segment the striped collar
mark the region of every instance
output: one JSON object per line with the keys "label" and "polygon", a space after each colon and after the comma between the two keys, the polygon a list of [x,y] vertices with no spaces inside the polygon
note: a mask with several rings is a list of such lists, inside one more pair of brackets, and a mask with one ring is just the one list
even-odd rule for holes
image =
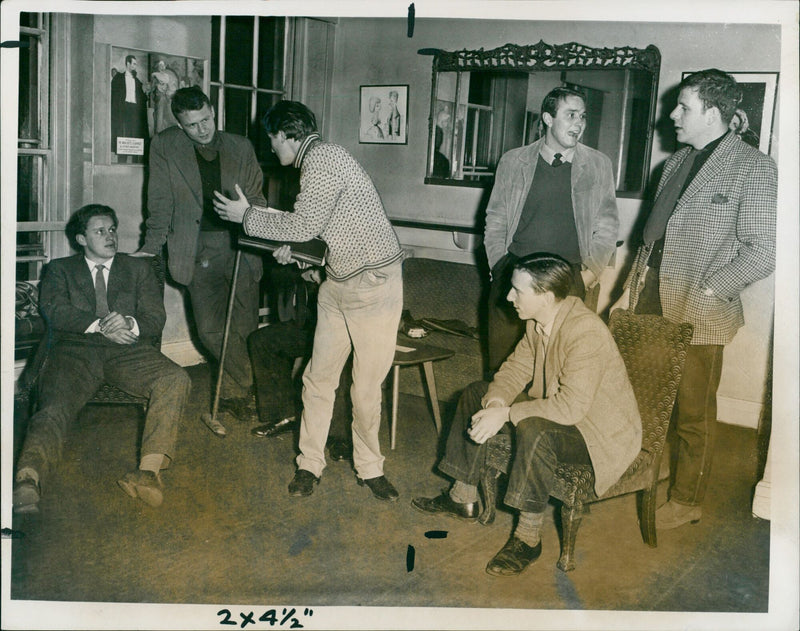
{"label": "striped collar", "polygon": [[320,134],[315,132],[316,133],[312,133],[305,137],[303,141],[299,147],[295,159],[294,164],[295,168],[300,168],[301,164],[310,145],[314,142],[320,140]]}

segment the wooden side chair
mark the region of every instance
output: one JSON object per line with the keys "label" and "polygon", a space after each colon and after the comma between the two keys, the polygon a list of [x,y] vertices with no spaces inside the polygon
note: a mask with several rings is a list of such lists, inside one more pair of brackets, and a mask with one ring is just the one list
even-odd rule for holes
{"label": "wooden side chair", "polygon": [[[674,324],[657,315],[636,315],[617,309],[610,315],[609,326],[623,358],[636,398],[642,421],[642,444],[640,452],[617,483],[599,498],[594,491],[594,473],[590,465],[559,465],[552,495],[561,501],[562,533],[562,547],[558,567],[565,572],[575,568],[574,547],[585,504],[638,491],[642,492],[640,527],[644,542],[655,548],[657,544],[655,525],[656,491],[659,470],[672,411],[682,373],[687,347],[691,340],[693,328],[690,324]],[[511,437],[506,434],[499,434],[487,441],[486,457],[480,485],[483,491],[483,509],[478,521],[485,525],[494,521],[499,475],[508,471],[513,448]]]}

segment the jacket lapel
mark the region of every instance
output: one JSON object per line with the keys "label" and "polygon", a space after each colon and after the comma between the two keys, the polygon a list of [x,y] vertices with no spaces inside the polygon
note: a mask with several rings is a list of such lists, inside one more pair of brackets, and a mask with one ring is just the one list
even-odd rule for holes
{"label": "jacket lapel", "polygon": [[79,254],[72,257],[72,265],[74,269],[74,276],[77,288],[84,296],[89,305],[95,305],[95,292],[92,277],[92,272],[87,263],[83,254]]}
{"label": "jacket lapel", "polygon": [[202,194],[202,184],[194,146],[185,133],[181,129],[180,136],[176,135],[176,150],[173,154],[173,161],[177,169],[186,181],[187,187],[191,192],[201,210],[203,205]]}
{"label": "jacket lapel", "polygon": [[134,281],[123,257],[118,253],[109,272],[109,276],[107,292],[108,305],[112,311],[115,310],[116,301],[122,288],[132,289],[132,285]]}
{"label": "jacket lapel", "polygon": [[730,160],[733,143],[737,142],[737,138],[733,132],[729,132],[726,136],[714,150],[690,183],[684,193],[679,199],[677,206],[679,207],[693,196],[706,185],[706,183],[722,170],[726,163]]}

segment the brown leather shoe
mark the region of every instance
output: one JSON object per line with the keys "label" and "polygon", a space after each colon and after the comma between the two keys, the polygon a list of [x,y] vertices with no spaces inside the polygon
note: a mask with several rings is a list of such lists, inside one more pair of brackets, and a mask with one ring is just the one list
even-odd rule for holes
{"label": "brown leather shoe", "polygon": [[38,505],[41,494],[40,486],[33,478],[25,478],[15,482],[13,489],[13,513],[33,513],[38,512]]}
{"label": "brown leather shoe", "polygon": [[670,500],[657,509],[655,515],[655,525],[657,530],[664,530],[673,529],[688,523],[694,524],[699,522],[702,514],[702,510],[700,506],[695,506],[680,504]]}
{"label": "brown leather shoe", "polygon": [[136,471],[128,473],[118,482],[119,486],[131,497],[140,499],[150,506],[157,507],[161,505],[163,501],[162,484],[160,477],[152,471],[136,470]]}
{"label": "brown leather shoe", "polygon": [[310,496],[313,492],[313,486],[315,483],[319,483],[319,478],[307,470],[302,469],[298,469],[293,479],[288,486],[289,495],[300,497],[301,496]]}
{"label": "brown leather shoe", "polygon": [[503,577],[517,576],[536,560],[538,559],[542,551],[542,547],[541,540],[536,546],[531,547],[512,534],[511,536],[503,547],[486,566],[486,572],[491,575]]}
{"label": "brown leather shoe", "polygon": [[442,494],[434,498],[427,498],[421,497],[412,499],[412,506],[418,510],[428,513],[442,513],[462,520],[471,521],[475,521],[478,517],[479,507],[478,502],[464,503],[459,503],[452,500],[446,490]]}
{"label": "brown leather shoe", "polygon": [[399,498],[399,494],[395,488],[384,475],[373,478],[363,479],[357,476],[357,483],[361,486],[367,486],[372,492],[375,497],[380,500],[394,502]]}

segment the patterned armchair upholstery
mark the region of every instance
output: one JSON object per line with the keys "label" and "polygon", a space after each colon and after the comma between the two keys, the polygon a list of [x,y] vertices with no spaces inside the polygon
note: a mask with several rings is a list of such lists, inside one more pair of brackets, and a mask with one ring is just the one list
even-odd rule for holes
{"label": "patterned armchair upholstery", "polygon": [[[690,324],[674,324],[657,315],[635,315],[619,309],[611,314],[609,326],[625,363],[637,401],[642,421],[642,446],[640,452],[617,483],[599,498],[595,493],[593,469],[588,465],[560,465],[556,472],[556,483],[551,495],[562,501],[562,548],[558,566],[563,572],[575,569],[574,546],[585,504],[637,491],[643,491],[640,524],[643,540],[652,547],[656,547],[655,508],[658,475],[667,432],[688,346],[694,330]],[[513,449],[512,438],[506,434],[499,434],[488,441],[481,483],[484,501],[479,521],[483,524],[493,523],[495,515],[498,476],[508,470]]]}

